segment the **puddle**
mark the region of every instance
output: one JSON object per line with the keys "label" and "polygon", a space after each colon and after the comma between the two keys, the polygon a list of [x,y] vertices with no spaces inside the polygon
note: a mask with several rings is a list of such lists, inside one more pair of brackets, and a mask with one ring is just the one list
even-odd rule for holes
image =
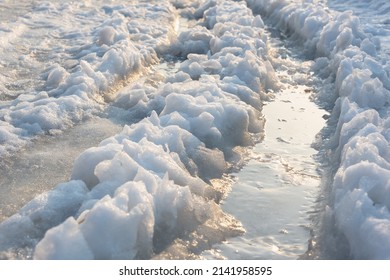
{"label": "puddle", "polygon": [[316,135],[325,124],[323,116],[327,112],[320,109],[308,99],[310,88],[302,86],[291,87],[277,94],[276,99],[264,106],[263,111],[266,121],[264,140],[255,147],[248,163],[241,171],[233,175],[236,179],[231,192],[222,203],[223,210],[237,218],[243,225],[246,231],[245,235],[227,241],[214,247],[211,251],[205,253],[204,257],[213,259],[217,258],[238,259],[296,259],[306,252],[310,235],[311,224],[310,212],[314,210],[315,202],[319,191],[320,177],[314,157],[318,151],[311,147]]}

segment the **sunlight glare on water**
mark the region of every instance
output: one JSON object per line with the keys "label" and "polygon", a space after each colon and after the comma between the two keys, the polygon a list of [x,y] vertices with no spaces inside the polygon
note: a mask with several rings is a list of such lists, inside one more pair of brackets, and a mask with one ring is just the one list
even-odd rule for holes
{"label": "sunlight glare on water", "polygon": [[319,192],[320,177],[314,157],[317,151],[310,147],[316,135],[325,124],[322,116],[326,113],[310,101],[304,87],[299,87],[295,90],[288,89],[277,95],[276,100],[267,104],[263,109],[266,120],[266,138],[254,148],[250,161],[241,171],[235,174],[236,180],[231,192],[223,203],[223,209],[241,221],[246,231],[245,235],[228,240],[223,244],[215,246],[213,250],[206,253],[206,258],[249,259],[296,259],[306,252],[311,228],[310,212],[314,210],[314,202]]}

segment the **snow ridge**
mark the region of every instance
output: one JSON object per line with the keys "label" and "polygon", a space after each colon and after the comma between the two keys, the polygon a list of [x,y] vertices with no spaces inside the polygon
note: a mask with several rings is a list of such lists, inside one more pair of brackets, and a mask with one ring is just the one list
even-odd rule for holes
{"label": "snow ridge", "polygon": [[[380,44],[378,38],[364,31],[359,19],[349,11],[341,13],[332,12],[317,4],[281,1],[277,0],[247,0],[249,6],[265,15],[284,32],[302,41],[308,55],[317,59],[313,69],[323,77],[325,85],[317,97],[321,102],[325,102],[333,107],[330,123],[334,123],[336,128],[327,144],[329,161],[337,170],[332,184],[324,223],[328,226],[332,224],[343,236],[340,242],[347,241],[348,247],[344,257],[360,259],[389,259],[390,245],[390,206],[388,198],[390,182],[389,125],[389,112],[390,90],[389,77],[386,65],[379,54]],[[322,232],[323,239],[332,239],[329,232]]]}
{"label": "snow ridge", "polygon": [[[273,68],[267,57],[267,41],[260,16],[254,16],[244,3],[229,1],[208,1],[195,9],[195,14],[201,17],[199,25],[178,35],[177,40],[166,51],[186,58],[178,72],[168,77],[165,83],[156,88],[143,86],[136,84],[121,91],[113,102],[131,115],[145,116],[140,122],[125,127],[121,133],[105,140],[97,147],[91,148],[82,153],[75,162],[71,181],[59,185],[52,191],[39,196],[28,204],[17,214],[0,224],[0,249],[8,254],[21,250],[27,250],[34,259],[124,259],[160,257],[168,258],[190,256],[192,252],[206,249],[213,243],[243,232],[240,224],[221,210],[218,203],[226,190],[212,185],[212,180],[226,174],[236,146],[252,145],[264,127],[260,112],[262,101],[273,97],[268,91],[278,87]],[[12,234],[16,227],[20,234],[16,240]],[[112,36],[108,34],[102,40],[111,40]],[[188,52],[188,44],[197,47]],[[114,32],[110,27],[108,33]]]}
{"label": "snow ridge", "polygon": [[[55,61],[46,65],[41,75],[45,82],[41,89],[29,89],[10,100],[0,101],[0,156],[8,156],[27,144],[32,137],[44,134],[56,134],[91,116],[103,112],[105,101],[110,101],[110,91],[119,81],[124,80],[137,73],[143,71],[149,66],[158,62],[158,54],[163,51],[165,45],[170,45],[177,16],[169,1],[158,1],[158,5],[151,3],[143,3],[139,5],[117,6],[105,6],[96,14],[90,14],[91,18],[96,18],[103,23],[89,30],[87,35],[73,27],[59,26],[58,29],[63,31],[53,35],[63,40],[82,38],[86,41],[81,45],[72,45],[64,51],[59,50],[59,54],[51,54],[52,57],[42,58]],[[34,10],[29,16],[31,21],[30,25],[45,26],[58,25],[58,14],[71,14],[79,17],[77,8],[82,9],[84,5],[75,8],[67,3],[57,7],[53,4],[41,5]]]}

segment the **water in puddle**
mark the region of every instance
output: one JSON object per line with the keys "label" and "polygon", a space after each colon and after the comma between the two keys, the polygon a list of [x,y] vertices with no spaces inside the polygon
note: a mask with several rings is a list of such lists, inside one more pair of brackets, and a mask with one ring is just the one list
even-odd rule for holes
{"label": "water in puddle", "polygon": [[265,136],[264,141],[255,146],[248,164],[240,171],[234,175],[236,181],[233,185],[231,192],[222,204],[224,210],[238,219],[243,225],[246,231],[244,235],[229,240],[204,253],[204,258],[251,259],[296,259],[306,252],[311,228],[310,212],[314,210],[315,202],[319,192],[320,176],[315,157],[317,152],[312,146],[315,136],[324,125],[325,121],[322,116],[326,113],[309,100],[309,88],[296,85],[295,89],[291,87],[277,94],[276,99],[264,106],[263,111],[266,121]]}

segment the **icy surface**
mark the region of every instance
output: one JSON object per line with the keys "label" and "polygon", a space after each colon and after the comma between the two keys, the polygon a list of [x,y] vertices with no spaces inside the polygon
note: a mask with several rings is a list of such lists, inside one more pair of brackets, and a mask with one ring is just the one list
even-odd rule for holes
{"label": "icy surface", "polygon": [[92,145],[96,145],[102,140],[121,130],[121,126],[107,119],[97,117],[75,127],[67,133],[48,137],[37,140],[28,148],[10,158],[6,158],[0,165],[0,176],[3,180],[0,180],[0,220],[2,221],[13,214],[17,213],[20,208],[37,194],[42,193],[51,189],[57,184],[68,180],[69,179],[73,162],[79,155],[83,151]]}
{"label": "icy surface", "polygon": [[[264,101],[272,101],[285,82],[275,73],[283,68],[272,56],[265,27],[273,26],[303,51],[305,58],[313,60],[311,71],[321,80],[314,96],[316,102],[331,112],[326,126],[315,142],[327,171],[319,204],[318,225],[313,234],[308,257],[327,258],[390,259],[390,200],[389,107],[390,97],[388,24],[389,4],[385,1],[313,0],[303,1],[265,0],[229,1],[109,1],[24,1],[17,3],[0,0],[0,54],[0,160],[2,165],[50,136],[59,137],[78,125],[102,116],[115,116],[120,124],[126,123],[119,132],[78,154],[68,178],[49,191],[40,193],[11,216],[0,224],[0,258],[76,259],[197,258],[206,250],[226,239],[244,233],[243,224],[222,210],[220,202],[227,194],[227,186],[212,183],[239,167],[241,147],[251,147],[260,140],[264,125],[261,109]],[[169,70],[151,72],[151,67],[163,60],[174,65]],[[293,81],[305,83],[304,76],[293,76]]]}
{"label": "icy surface", "polygon": [[[255,1],[248,1],[250,6],[266,14],[270,20],[297,39],[301,40],[308,54],[316,58],[316,64],[313,69],[325,78],[325,87],[319,92],[317,99],[334,107],[329,122],[337,127],[330,135],[330,139],[324,143],[329,163],[335,171],[335,176],[326,192],[328,199],[324,215],[323,228],[319,233],[319,242],[324,241],[322,250],[327,251],[324,256],[340,258],[389,259],[389,208],[387,202],[381,198],[388,195],[386,189],[389,181],[388,170],[389,157],[388,153],[389,143],[388,130],[389,81],[388,68],[380,54],[380,40],[387,35],[385,31],[374,34],[369,31],[369,26],[363,23],[350,11],[339,13],[324,9],[322,5],[296,2],[287,4],[283,1]],[[378,1],[363,1],[354,1],[353,6],[373,13],[372,6],[380,7],[379,15],[387,9]],[[347,11],[348,1],[329,1],[342,6]],[[301,31],[306,29],[310,30],[309,34]]]}

